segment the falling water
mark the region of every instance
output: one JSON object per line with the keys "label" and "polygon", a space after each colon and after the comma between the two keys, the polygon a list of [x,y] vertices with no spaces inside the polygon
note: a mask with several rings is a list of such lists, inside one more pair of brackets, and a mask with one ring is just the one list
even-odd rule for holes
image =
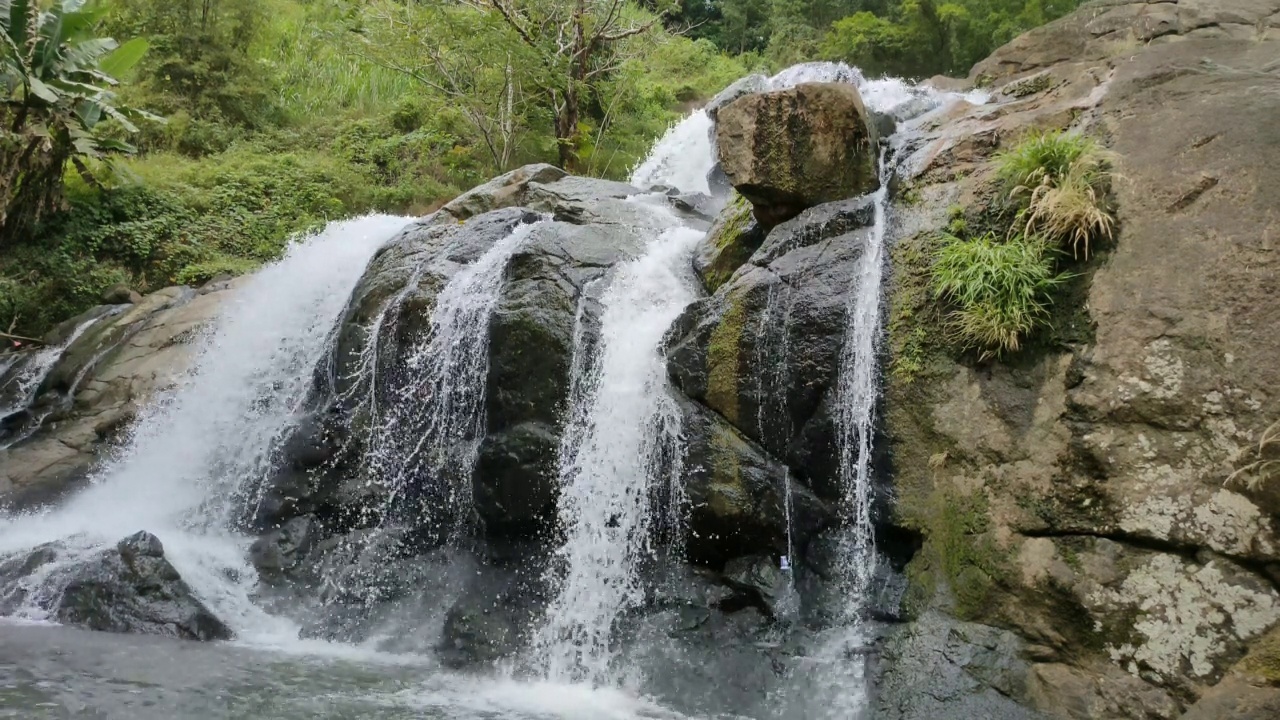
{"label": "falling water", "polygon": [[[777,281],[769,287],[764,310],[760,313],[756,333],[755,366],[761,370],[757,383],[757,430],[761,438],[766,438],[772,429],[766,421],[771,416],[783,424],[777,429],[780,437],[790,437],[793,431],[786,405],[786,397],[791,380],[790,373],[791,364],[788,360],[790,349],[790,324],[794,298],[791,286]],[[786,595],[777,602],[778,609],[789,614],[798,609],[794,575],[789,569],[795,558],[792,476],[789,468],[784,468],[784,510],[786,525],[786,555],[779,559],[780,566],[788,570]]]}
{"label": "falling water", "polygon": [[874,193],[874,223],[856,270],[856,292],[849,310],[837,384],[837,418],[840,480],[842,491],[841,517],[845,525],[842,576],[848,601],[843,613],[847,622],[855,624],[867,596],[876,561],[871,511],[871,463],[876,404],[879,393],[878,363],[879,341],[881,335],[882,281],[885,262],[884,242],[888,220],[888,178],[882,153],[881,187]]}
{"label": "falling water", "polygon": [[[490,320],[499,298],[507,263],[541,223],[520,223],[476,260],[453,275],[435,299],[428,330],[405,360],[405,381],[392,390],[390,403],[383,409],[373,406],[374,418],[363,458],[363,476],[387,489],[383,504],[383,521],[418,478],[440,479],[445,487],[436,489],[425,502],[414,506],[415,522],[431,521],[444,538],[457,538],[465,529],[471,503],[471,477],[485,423],[484,402],[488,369]],[[376,366],[376,338],[366,346],[365,372]],[[415,287],[423,269],[417,269],[403,293]],[[368,402],[376,402],[377,390],[369,390]],[[381,332],[381,322],[374,325],[374,332]]]}
{"label": "falling water", "polygon": [[674,187],[684,192],[710,193],[707,177],[714,165],[714,160],[710,152],[710,136],[713,123],[705,111],[698,110],[670,128],[664,137],[657,142],[649,155],[633,173],[631,183],[637,187],[646,188],[662,185]]}
{"label": "falling water", "polygon": [[663,458],[672,456],[671,446],[679,441],[679,409],[667,390],[665,366],[660,348],[667,329],[694,296],[687,270],[691,250],[702,233],[679,227],[663,231],[642,256],[618,268],[602,298],[601,335],[594,360],[588,363],[572,398],[581,420],[569,424],[561,452],[559,517],[567,538],[558,555],[566,572],[535,643],[535,653],[546,659],[546,676],[556,680],[583,680],[598,684],[609,682],[614,619],[645,599],[639,570],[652,555],[653,497]]}
{"label": "falling water", "polygon": [[267,615],[249,600],[257,577],[244,558],[249,540],[230,529],[231,501],[244,484],[254,484],[266,475],[274,447],[292,425],[310,387],[312,369],[324,351],[334,323],[370,257],[407,219],[387,216],[374,216],[330,224],[322,233],[292,246],[283,259],[259,272],[231,296],[201,340],[193,369],[173,393],[151,404],[117,458],[94,476],[92,486],[60,508],[44,515],[7,518],[0,533],[0,556],[51,541],[63,545],[58,560],[24,581],[31,593],[17,615],[40,620],[58,589],[60,570],[143,528],[162,538],[167,556],[200,598],[242,637],[272,642],[296,640],[297,630],[291,623]]}
{"label": "falling water", "polygon": [[[30,407],[46,377],[72,344],[91,327],[113,313],[95,315],[77,325],[64,341],[56,345],[45,347],[23,358],[12,360],[10,365],[0,371],[0,393],[8,402],[0,408],[0,422]],[[16,433],[11,437],[0,440],[0,451],[23,439],[39,425],[43,418],[35,418],[22,424],[25,430]]]}

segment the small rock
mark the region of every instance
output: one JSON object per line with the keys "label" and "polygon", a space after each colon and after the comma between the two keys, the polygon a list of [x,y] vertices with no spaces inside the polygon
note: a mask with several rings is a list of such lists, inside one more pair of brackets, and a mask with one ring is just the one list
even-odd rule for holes
{"label": "small rock", "polygon": [[141,557],[152,558],[164,558],[164,547],[160,540],[152,534],[145,531],[141,531],[120,541],[117,545],[117,549],[123,559],[130,560]]}
{"label": "small rock", "polygon": [[142,302],[142,295],[124,283],[114,285],[109,288],[102,294],[101,299],[104,304],[112,305],[129,304],[136,304]]}

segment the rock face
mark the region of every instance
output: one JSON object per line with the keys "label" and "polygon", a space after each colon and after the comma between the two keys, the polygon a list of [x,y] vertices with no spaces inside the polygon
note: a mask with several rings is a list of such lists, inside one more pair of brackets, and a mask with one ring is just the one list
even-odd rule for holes
{"label": "rock face", "polygon": [[791,89],[743,95],[720,108],[716,120],[716,145],[722,169],[738,192],[752,203],[756,217],[765,227],[773,226],[815,205],[860,195],[878,188],[877,135],[856,88],[846,83],[804,83]]}
{"label": "rock face", "polygon": [[856,291],[855,271],[873,216],[868,200],[859,198],[819,206],[771,230],[758,248],[711,297],[693,303],[674,324],[669,351],[669,372],[677,388],[711,410],[742,434],[790,467],[794,479],[828,501],[836,498],[835,442],[830,414],[850,294]]}
{"label": "rock face", "polygon": [[0,560],[0,609],[7,614],[15,607],[30,601],[20,580],[38,569],[50,564],[61,589],[55,596],[34,598],[34,603],[59,622],[101,631],[161,635],[194,640],[223,640],[232,638],[231,630],[201,603],[165,557],[162,542],[150,533],[140,532],[122,540],[114,547],[82,559],[63,559],[66,549],[56,544],[43,545],[25,554]]}
{"label": "rock face", "polygon": [[[993,87],[991,104],[959,105],[929,125],[908,149],[915,174],[907,189],[918,201],[901,211],[890,295],[890,360],[885,404],[900,523],[922,534],[925,544],[908,569],[914,611],[932,608],[1010,629],[1028,643],[1029,686],[1016,700],[1054,716],[1074,718],[1253,718],[1273,715],[1280,693],[1257,659],[1280,620],[1280,510],[1274,493],[1280,478],[1258,462],[1261,433],[1280,418],[1276,334],[1280,323],[1273,188],[1280,186],[1280,141],[1274,58],[1280,57],[1280,2],[1238,3],[1181,0],[1163,3],[1099,2],[1010,43],[974,69],[973,80]],[[933,231],[945,225],[948,206],[978,207],[993,196],[991,155],[1010,146],[1028,128],[1068,128],[1102,139],[1115,155],[1118,236],[1083,272],[1069,307],[1062,307],[1050,342],[1003,363],[979,363],[947,348],[926,283]]]}
{"label": "rock face", "polygon": [[[11,415],[0,420],[0,507],[23,509],[55,501],[83,482],[99,456],[153,394],[170,386],[190,364],[189,342],[198,330],[212,318],[235,281],[211,284],[199,290],[183,287],[166,288],[136,300],[127,297],[115,298],[132,304],[102,306],[66,322],[45,338],[52,352],[70,340],[46,374],[35,379],[34,395],[29,404],[20,403]],[[23,364],[14,364],[0,380],[0,388],[11,389],[13,375],[24,371]]]}

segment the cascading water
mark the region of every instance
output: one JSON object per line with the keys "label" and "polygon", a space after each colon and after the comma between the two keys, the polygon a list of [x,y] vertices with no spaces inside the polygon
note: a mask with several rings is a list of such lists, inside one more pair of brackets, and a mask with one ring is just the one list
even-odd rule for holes
{"label": "cascading water", "polygon": [[[471,476],[485,422],[484,401],[488,369],[489,323],[498,300],[506,265],[540,223],[520,223],[476,260],[456,273],[436,297],[429,327],[405,361],[405,379],[389,393],[390,401],[385,408],[370,407],[373,418],[363,457],[362,475],[386,489],[380,521],[385,521],[406,489],[418,478],[436,478],[437,491],[413,506],[414,522],[431,524],[445,539],[456,539],[464,532],[470,509]],[[361,372],[372,372],[376,365],[377,337],[366,346]],[[375,404],[378,393],[376,385],[356,385],[368,389],[365,401]],[[420,281],[422,268],[418,268],[402,295]],[[382,318],[372,327],[375,333],[382,332]]]}
{"label": "cascading water", "polygon": [[[790,349],[790,323],[794,300],[794,295],[789,285],[779,282],[770,286],[764,310],[760,315],[757,331],[756,366],[763,370],[757,382],[757,430],[763,438],[768,431],[765,420],[769,416],[786,418],[785,396],[791,381],[788,357]],[[776,604],[780,612],[791,618],[798,610],[799,600],[796,591],[795,578],[790,565],[795,561],[793,491],[790,468],[785,468],[783,496],[786,527],[786,554],[779,559],[779,565],[787,575],[785,594]],[[789,426],[781,428],[784,437],[791,437],[793,428]]]}
{"label": "cascading water", "polygon": [[837,383],[837,417],[840,480],[842,493],[841,516],[847,528],[842,540],[841,580],[849,602],[843,610],[844,620],[851,625],[857,623],[875,571],[876,555],[871,510],[871,462],[876,403],[879,396],[878,356],[881,331],[882,283],[885,261],[884,248],[888,217],[888,192],[889,174],[883,152],[880,159],[881,186],[874,194],[874,222],[857,269],[857,290],[849,309]]}
{"label": "cascading water", "polygon": [[[50,372],[71,345],[93,326],[115,312],[110,312],[89,318],[76,326],[64,341],[56,345],[42,348],[21,359],[13,360],[11,365],[0,370],[0,396],[6,401],[0,407],[0,424],[31,406],[42,384]],[[27,420],[8,437],[0,437],[0,450],[7,448],[23,439],[39,425],[44,417],[35,417]]]}
{"label": "cascading water", "polygon": [[694,296],[687,268],[689,255],[702,233],[680,226],[663,231],[640,257],[618,268],[602,298],[603,312],[596,358],[587,362],[572,401],[581,420],[571,422],[561,450],[559,516],[567,538],[558,555],[566,571],[535,645],[535,653],[546,659],[546,676],[556,680],[584,680],[598,684],[610,681],[612,628],[616,617],[645,599],[639,571],[655,551],[650,542],[654,521],[652,510],[663,458],[672,457],[671,446],[679,441],[679,409],[667,391],[665,365],[660,350],[665,331]]}
{"label": "cascading water", "polygon": [[275,446],[291,427],[310,387],[311,370],[324,351],[333,325],[370,256],[408,220],[384,215],[331,224],[323,233],[291,247],[284,259],[261,271],[233,295],[203,339],[193,371],[175,392],[154,403],[137,425],[118,458],[97,473],[90,488],[48,514],[7,518],[0,536],[0,556],[52,541],[63,545],[58,559],[24,581],[31,592],[17,615],[40,620],[56,587],[59,570],[143,528],[162,538],[169,559],[202,600],[244,639],[275,642],[296,640],[298,630],[288,621],[268,616],[249,599],[257,576],[244,557],[249,540],[232,529],[233,501],[244,485],[264,478]]}
{"label": "cascading water", "polygon": [[680,122],[672,126],[663,138],[658,141],[649,155],[633,173],[630,183],[641,188],[663,185],[674,187],[683,192],[710,193],[707,177],[715,163],[710,147],[710,137],[713,126],[712,120],[704,110],[697,110]]}

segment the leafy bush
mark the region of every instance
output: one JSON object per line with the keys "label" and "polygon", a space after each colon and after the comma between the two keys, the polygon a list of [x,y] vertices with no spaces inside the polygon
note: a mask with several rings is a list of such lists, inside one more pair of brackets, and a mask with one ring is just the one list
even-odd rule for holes
{"label": "leafy bush", "polygon": [[1059,131],[1049,131],[1030,134],[1009,151],[997,156],[997,173],[1009,195],[1021,208],[1022,232],[1040,235],[1054,242],[1070,246],[1074,257],[1089,257],[1091,240],[1113,237],[1115,221],[1107,199],[1110,184],[1109,155],[1094,140],[1077,134]]}
{"label": "leafy bush", "polygon": [[944,234],[944,244],[933,267],[933,285],[936,296],[953,302],[956,308],[951,317],[951,328],[957,340],[966,348],[978,349],[985,356],[1016,352],[1025,338],[1048,322],[1050,293],[1063,279],[1054,272],[1053,251],[1045,241],[1035,236],[1018,235],[1003,240],[991,233],[975,239],[964,239]]}

